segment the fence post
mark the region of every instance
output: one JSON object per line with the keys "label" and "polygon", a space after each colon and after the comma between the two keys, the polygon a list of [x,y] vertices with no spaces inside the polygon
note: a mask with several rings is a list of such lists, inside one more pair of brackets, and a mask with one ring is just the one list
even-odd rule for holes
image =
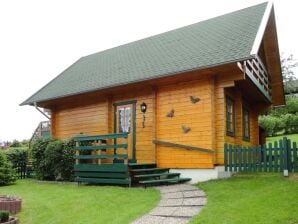
{"label": "fence post", "polygon": [[242,155],[242,147],[240,146],[238,146],[238,171],[240,171],[241,172],[243,168]]}
{"label": "fence post", "polygon": [[237,172],[237,147],[235,144],[233,148],[234,160],[233,158],[234,171]]}
{"label": "fence post", "polygon": [[287,163],[288,171],[292,172],[290,171],[292,171],[293,164],[291,160],[291,154],[292,148],[291,139],[288,139],[287,142]]}
{"label": "fence post", "polygon": [[265,143],[263,146],[263,161],[264,167],[263,165],[264,169],[264,172],[267,172],[267,147]]}
{"label": "fence post", "polygon": [[257,147],[258,161],[258,171],[261,172],[262,170],[262,149],[261,145],[258,145]]}
{"label": "fence post", "polygon": [[232,150],[233,152],[232,148],[233,150],[232,145],[229,145],[229,152],[228,150],[229,154],[229,171],[233,172],[231,171],[233,171],[232,168]]}
{"label": "fence post", "polygon": [[276,140],[274,143],[274,172],[278,172],[278,144]]}
{"label": "fence post", "polygon": [[226,142],[224,145],[224,163],[225,171],[228,171],[227,163],[228,159],[227,157],[228,153],[228,146]]}
{"label": "fence post", "polygon": [[269,143],[269,172],[272,172],[273,170],[272,155],[272,143]]}
{"label": "fence post", "polygon": [[283,167],[283,175],[286,177],[288,177],[288,164],[289,166],[288,161],[288,140],[285,136],[283,139],[283,151],[284,149],[283,154],[284,158]]}
{"label": "fence post", "polygon": [[294,166],[293,168],[294,172],[298,172],[298,163],[297,148],[297,143],[295,142],[293,142],[293,166]]}

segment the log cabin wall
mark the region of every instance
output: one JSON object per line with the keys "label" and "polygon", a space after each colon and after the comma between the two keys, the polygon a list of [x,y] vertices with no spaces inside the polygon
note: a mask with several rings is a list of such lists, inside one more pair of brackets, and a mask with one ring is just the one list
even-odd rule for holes
{"label": "log cabin wall", "polygon": [[[119,92],[115,92],[109,96],[97,94],[97,96],[89,98],[86,94],[66,103],[61,104],[52,109],[52,132],[54,137],[61,139],[67,139],[72,137],[81,133],[85,135],[100,135],[114,132],[113,127],[114,127],[113,112],[114,114],[113,103],[133,100],[137,100],[136,107],[136,127],[137,139],[136,144],[137,152],[136,154],[138,162],[143,163],[155,162],[155,146],[152,142],[155,129],[154,129],[153,102],[154,91],[150,88],[145,88],[142,85],[142,88],[138,88],[133,91]],[[143,115],[140,109],[140,105],[142,102],[146,102],[148,108],[146,112],[145,129],[142,125],[143,119]]]}
{"label": "log cabin wall", "polygon": [[[62,139],[67,139],[81,133],[85,135],[100,135],[114,132],[114,112],[113,103],[136,100],[136,158],[138,163],[144,163],[157,162],[158,167],[181,168],[211,168],[218,164],[223,165],[223,146],[225,142],[233,144],[248,145],[254,145],[258,144],[259,133],[257,118],[260,110],[256,109],[255,105],[245,102],[242,92],[235,85],[235,80],[243,80],[243,73],[233,73],[226,75],[212,73],[207,75],[199,71],[185,74],[186,79],[177,79],[173,77],[166,80],[156,82],[137,84],[132,87],[117,88],[105,93],[99,91],[92,94],[83,94],[55,104],[52,108],[52,132],[55,137]],[[235,100],[235,137],[226,136],[226,107],[225,102],[226,94]],[[250,109],[250,141],[243,141],[242,120],[242,108],[243,104]],[[153,144],[152,140],[157,140],[214,150],[214,154]],[[139,106],[143,101],[147,104],[145,127],[141,126],[144,118]],[[191,95],[194,99],[200,99],[195,104],[190,100]],[[190,129],[186,134],[183,130],[183,126]],[[173,117],[166,116],[173,110]]]}
{"label": "log cabin wall", "polygon": [[[157,111],[156,115],[157,121],[157,139],[163,141],[190,146],[192,146],[209,149],[213,150],[213,135],[212,96],[213,84],[210,79],[206,77],[196,81],[183,82],[172,85],[159,87],[157,93]],[[213,164],[214,154],[210,154],[203,152],[194,151],[178,148],[173,148],[160,145],[157,145],[157,163],[159,167],[182,168],[212,168]],[[191,101],[190,96],[199,100],[199,101],[195,103]],[[190,129],[186,134],[184,129]],[[172,111],[173,116],[169,116]]]}
{"label": "log cabin wall", "polygon": [[72,102],[58,106],[54,109],[52,109],[52,125],[53,123],[52,132],[54,137],[61,139],[67,139],[80,134],[81,133],[85,135],[95,135],[107,133],[109,132],[108,119],[108,101],[105,99],[100,99],[100,98],[96,100],[88,99],[84,101]]}

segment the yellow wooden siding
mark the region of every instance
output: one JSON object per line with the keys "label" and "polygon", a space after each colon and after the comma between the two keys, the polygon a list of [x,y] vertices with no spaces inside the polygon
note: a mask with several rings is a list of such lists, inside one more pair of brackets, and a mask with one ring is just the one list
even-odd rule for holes
{"label": "yellow wooden siding", "polygon": [[[257,120],[261,107],[250,106],[250,142],[243,141],[242,120],[242,107],[244,103],[242,90],[235,87],[235,80],[243,80],[243,74],[220,75],[204,75],[198,73],[186,73],[186,77],[194,76],[194,81],[184,81],[180,80],[173,84],[175,79],[167,78],[170,84],[166,85],[164,80],[153,85],[141,84],[131,87],[119,88],[103,93],[99,91],[93,94],[85,94],[71,99],[65,103],[53,104],[52,111],[52,132],[56,138],[67,139],[78,134],[93,135],[105,134],[114,132],[114,112],[113,103],[133,100],[137,100],[136,109],[136,158],[138,163],[144,163],[157,162],[159,167],[182,168],[211,168],[216,164],[223,164],[224,159],[223,148],[225,141],[232,144],[251,145],[257,145],[259,132]],[[236,124],[236,137],[226,136],[226,126],[225,97],[227,93],[235,100]],[[213,155],[207,153],[177,148],[171,148],[151,143],[155,139],[174,143],[215,150]],[[139,108],[142,102],[147,103],[147,111],[145,115],[145,129],[142,125],[143,115]],[[190,101],[190,95],[201,100],[194,104]],[[191,129],[188,133],[183,133],[182,124]],[[165,115],[174,109],[174,117],[170,118]]]}
{"label": "yellow wooden siding", "polygon": [[69,107],[68,109],[66,105],[64,105],[64,108],[54,110],[53,113],[54,114],[53,119],[54,126],[53,130],[54,132],[54,136],[61,139],[67,139],[81,133],[85,135],[96,135],[106,133],[108,133],[108,128],[107,124],[108,116],[108,112],[107,110],[108,106],[107,102],[99,102],[97,103],[93,103],[89,105],[83,105],[75,107]]}
{"label": "yellow wooden siding", "polygon": [[[180,144],[204,148],[208,149],[212,149],[212,143],[211,106],[211,91],[212,89],[208,78],[196,81],[167,86],[159,87],[157,91],[157,114],[156,112],[157,127],[156,132],[158,141],[159,140]],[[213,155],[206,153],[175,148],[165,147],[157,144],[157,163],[159,167],[182,168],[206,168],[213,167]],[[190,95],[201,100],[194,104],[190,101]],[[184,133],[182,129],[183,125],[191,129],[188,133]],[[174,117],[167,117],[167,114],[172,110],[174,110]]]}
{"label": "yellow wooden siding", "polygon": [[215,164],[219,164],[222,165],[224,161],[224,149],[223,147],[225,142],[226,136],[226,116],[225,112],[226,108],[225,101],[225,89],[230,88],[235,86],[235,81],[243,79],[243,74],[239,73],[231,73],[233,74],[225,75],[220,75],[220,74],[215,77],[214,84],[214,95],[215,127],[215,145],[216,155]]}

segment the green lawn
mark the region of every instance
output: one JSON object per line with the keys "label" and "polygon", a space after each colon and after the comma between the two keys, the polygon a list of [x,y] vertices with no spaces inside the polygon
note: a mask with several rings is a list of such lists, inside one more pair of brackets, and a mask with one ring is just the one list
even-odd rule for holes
{"label": "green lawn", "polygon": [[90,224],[107,223],[119,223],[123,224],[131,221],[144,214],[157,205],[160,197],[158,191],[153,189],[131,188],[106,186],[78,186],[74,184],[67,184],[45,183],[29,180],[22,180],[11,186],[0,187],[0,194],[6,194],[20,196],[23,200],[23,210],[18,216],[22,224],[37,224],[41,223],[48,224],[80,224],[86,223]]}
{"label": "green lawn", "polygon": [[298,175],[287,178],[283,177],[280,173],[274,174],[264,173],[266,174],[240,174],[229,179],[210,181],[198,184],[198,186],[206,192],[208,197],[208,202],[206,206],[202,211],[199,216],[194,218],[191,223],[212,224],[294,224],[298,224]]}
{"label": "green lawn", "polygon": [[288,137],[287,138],[292,140],[293,141],[297,142],[298,144],[298,134],[290,134],[288,135],[281,135],[273,137],[268,137],[266,138],[266,142],[269,143],[271,142],[272,144],[274,141],[278,141],[284,137]]}

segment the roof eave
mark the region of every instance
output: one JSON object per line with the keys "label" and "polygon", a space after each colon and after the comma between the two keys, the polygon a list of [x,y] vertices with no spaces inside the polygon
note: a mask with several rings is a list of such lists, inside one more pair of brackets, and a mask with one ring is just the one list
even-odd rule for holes
{"label": "roof eave", "polygon": [[249,56],[247,57],[233,60],[224,62],[222,63],[213,64],[208,66],[192,68],[193,69],[188,69],[170,73],[165,75],[166,74],[161,74],[153,78],[147,79],[143,79],[137,80],[132,82],[122,83],[119,85],[113,85],[102,88],[100,88],[84,91],[79,92],[71,94],[62,95],[57,97],[50,98],[41,100],[42,101],[31,101],[27,100],[20,104],[20,106],[28,105],[33,106],[36,104],[38,105],[38,104],[63,98],[65,97],[69,97],[82,94],[98,91],[102,90],[106,90],[111,88],[134,84],[146,81],[148,81],[160,78],[166,78],[170,76],[182,74],[188,72],[196,71],[198,70],[209,69],[215,67],[233,63],[237,63],[237,62],[251,59],[255,56]]}

